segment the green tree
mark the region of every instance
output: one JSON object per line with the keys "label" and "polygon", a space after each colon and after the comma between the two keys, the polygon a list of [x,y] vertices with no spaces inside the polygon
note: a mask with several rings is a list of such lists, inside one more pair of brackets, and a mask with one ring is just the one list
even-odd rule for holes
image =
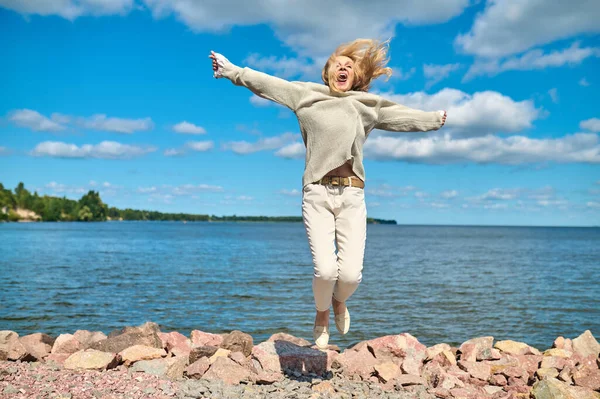
{"label": "green tree", "polygon": [[103,203],[99,195],[99,192],[91,190],[86,194],[79,200],[79,204],[81,208],[87,207],[92,216],[90,220],[97,221],[105,221],[108,210],[107,205]]}
{"label": "green tree", "polygon": [[89,221],[93,220],[93,215],[89,208],[88,207],[84,205],[79,211],[78,214],[78,220],[83,221]]}

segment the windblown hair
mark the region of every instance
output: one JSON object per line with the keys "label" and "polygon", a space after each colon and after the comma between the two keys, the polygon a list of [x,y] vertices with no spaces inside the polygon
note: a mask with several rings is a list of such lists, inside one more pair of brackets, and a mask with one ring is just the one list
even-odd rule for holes
{"label": "windblown hair", "polygon": [[387,53],[389,46],[389,40],[382,42],[370,39],[358,39],[351,42],[340,45],[328,59],[322,71],[322,81],[334,91],[338,91],[333,84],[333,76],[334,70],[330,71],[330,67],[337,56],[345,56],[353,60],[354,64],[354,80],[352,90],[359,91],[368,91],[372,81],[382,75],[387,75],[388,79],[392,74],[392,69],[386,66],[388,62]]}

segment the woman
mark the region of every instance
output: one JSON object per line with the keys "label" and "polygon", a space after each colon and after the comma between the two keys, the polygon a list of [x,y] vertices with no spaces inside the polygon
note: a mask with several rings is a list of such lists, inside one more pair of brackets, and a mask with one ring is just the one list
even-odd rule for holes
{"label": "woman", "polygon": [[306,149],[305,169],[302,179],[302,214],[314,265],[313,288],[316,310],[313,337],[318,348],[327,349],[329,338],[329,308],[333,305],[336,328],[342,334],[347,334],[350,324],[350,315],[345,303],[361,282],[366,236],[366,223],[367,215],[364,197],[365,173],[363,165],[363,143],[374,128],[397,132],[437,130],[445,124],[446,111],[426,112],[412,109],[367,92],[373,80],[382,75],[391,76],[391,70],[387,65],[387,42],[360,39],[353,42],[339,46],[329,58],[322,71],[323,84],[307,82],[291,82],[250,69],[235,66],[220,54],[212,52],[209,56],[212,60],[215,78],[226,77],[236,85],[245,86],[257,95],[288,107],[296,114]]}

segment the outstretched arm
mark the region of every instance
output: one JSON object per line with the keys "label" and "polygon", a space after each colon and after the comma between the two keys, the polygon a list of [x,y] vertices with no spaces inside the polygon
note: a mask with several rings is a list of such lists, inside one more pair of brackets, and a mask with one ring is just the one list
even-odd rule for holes
{"label": "outstretched arm", "polygon": [[222,55],[211,50],[209,57],[213,60],[214,78],[226,77],[231,80],[234,84],[246,87],[259,96],[276,102],[289,108],[296,112],[298,105],[306,90],[302,82],[292,82],[257,71],[247,67],[242,68],[233,64]]}
{"label": "outstretched arm", "polygon": [[375,128],[384,130],[400,132],[423,131],[437,130],[445,124],[446,116],[446,111],[437,111],[429,112],[413,109],[397,103],[381,98],[377,105],[377,113],[378,119]]}

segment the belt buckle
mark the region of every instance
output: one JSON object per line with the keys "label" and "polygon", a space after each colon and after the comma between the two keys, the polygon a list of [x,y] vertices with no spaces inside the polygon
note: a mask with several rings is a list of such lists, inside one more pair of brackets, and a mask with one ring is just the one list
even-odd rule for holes
{"label": "belt buckle", "polygon": [[335,177],[331,177],[331,185],[336,186],[337,186],[341,185],[340,178],[337,176],[333,176]]}

